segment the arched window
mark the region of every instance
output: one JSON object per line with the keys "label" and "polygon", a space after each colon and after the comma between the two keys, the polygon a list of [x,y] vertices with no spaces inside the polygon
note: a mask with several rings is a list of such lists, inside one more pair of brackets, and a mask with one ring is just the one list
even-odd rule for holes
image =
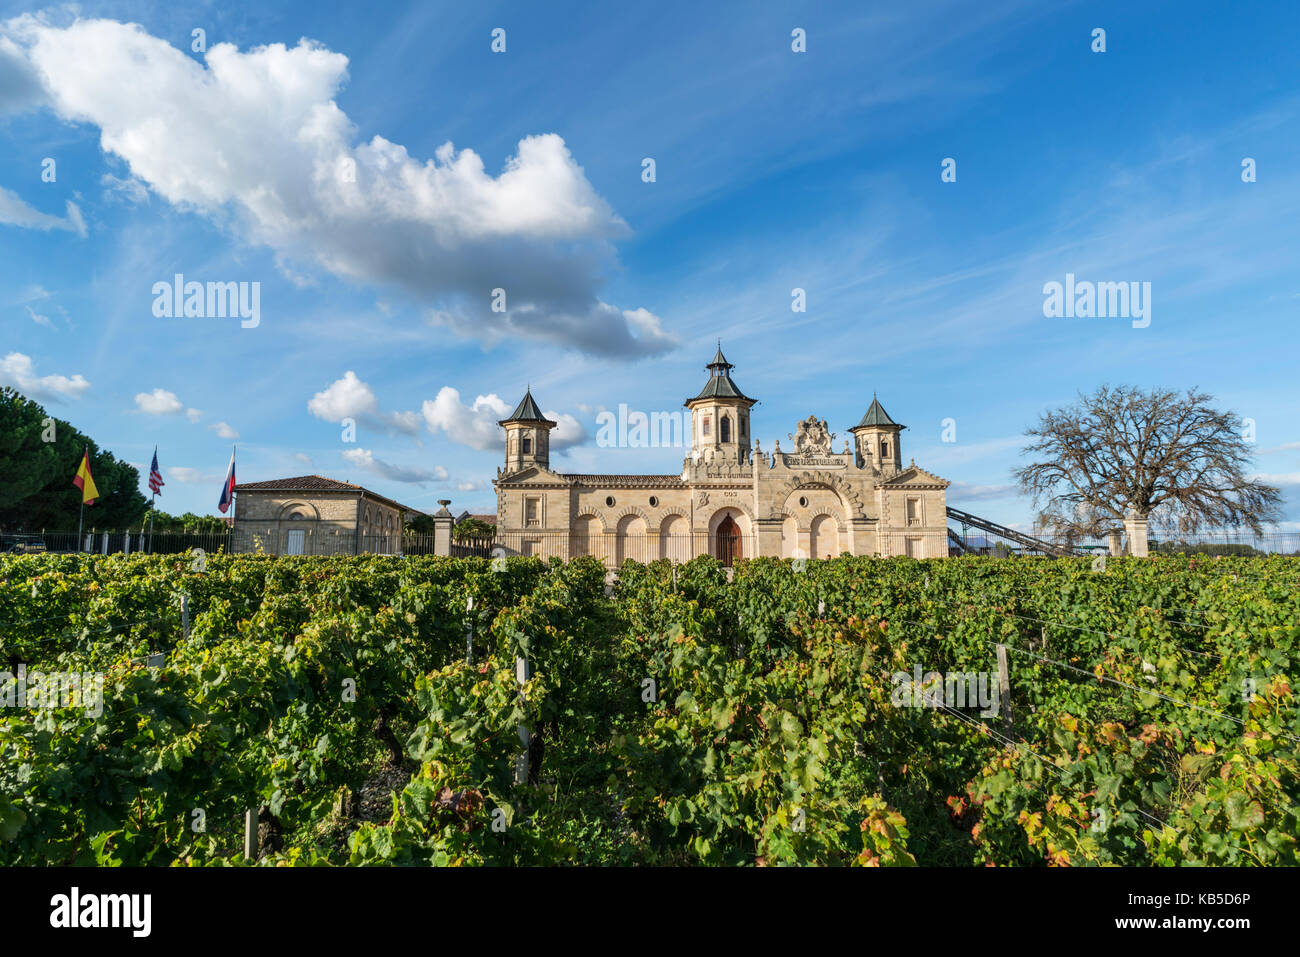
{"label": "arched window", "polygon": [[720,421],[720,435],[722,443],[729,443],[731,440],[730,418],[724,415]]}
{"label": "arched window", "polygon": [[710,419],[706,416],[702,421],[702,435],[707,437],[711,434],[710,427]]}
{"label": "arched window", "polygon": [[889,457],[889,446],[887,440],[881,440],[881,455],[882,459]]}
{"label": "arched window", "polygon": [[526,436],[522,438],[522,454],[527,455],[532,454],[532,441],[530,437]]}
{"label": "arched window", "polygon": [[739,433],[741,439],[745,439],[747,435],[747,420],[743,415],[739,420]]}

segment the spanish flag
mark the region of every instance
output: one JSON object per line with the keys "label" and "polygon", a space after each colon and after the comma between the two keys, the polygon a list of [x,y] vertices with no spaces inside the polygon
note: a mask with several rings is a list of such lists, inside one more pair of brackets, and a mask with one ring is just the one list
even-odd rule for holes
{"label": "spanish flag", "polygon": [[91,474],[87,447],[83,453],[83,457],[72,484],[83,491],[83,504],[93,505],[99,494]]}

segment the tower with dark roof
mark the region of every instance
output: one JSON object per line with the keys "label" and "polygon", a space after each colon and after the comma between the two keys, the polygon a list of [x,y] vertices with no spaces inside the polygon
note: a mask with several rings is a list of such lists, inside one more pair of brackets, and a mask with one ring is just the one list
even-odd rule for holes
{"label": "tower with dark roof", "polygon": [[893,421],[873,393],[872,403],[858,424],[848,431],[855,436],[857,458],[859,466],[870,463],[878,470],[886,474],[897,473],[901,467],[901,451],[900,432],[906,427]]}
{"label": "tower with dark roof", "polygon": [[752,436],[750,429],[750,410],[757,400],[748,397],[741,392],[729,374],[734,367],[722,354],[719,341],[715,357],[706,367],[710,375],[700,393],[684,403],[692,414],[692,459],[701,462],[743,463],[748,460]]}
{"label": "tower with dark roof", "polygon": [[511,474],[532,467],[549,468],[549,431],[557,427],[558,423],[545,417],[532,396],[530,387],[508,419],[499,420],[498,424],[506,429],[506,461],[505,474]]}

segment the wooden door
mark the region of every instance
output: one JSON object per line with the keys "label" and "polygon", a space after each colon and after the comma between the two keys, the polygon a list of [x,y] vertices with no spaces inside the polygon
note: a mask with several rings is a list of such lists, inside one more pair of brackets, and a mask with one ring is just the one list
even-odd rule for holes
{"label": "wooden door", "polygon": [[732,566],[736,558],[740,557],[740,532],[739,528],[730,515],[724,517],[717,530],[717,557],[724,566]]}

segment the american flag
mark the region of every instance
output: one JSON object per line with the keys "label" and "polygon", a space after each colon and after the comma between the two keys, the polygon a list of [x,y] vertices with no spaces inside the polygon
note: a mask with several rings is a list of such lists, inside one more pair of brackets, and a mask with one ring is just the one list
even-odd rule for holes
{"label": "american flag", "polygon": [[157,450],[155,447],[149,478],[149,487],[152,493],[156,495],[161,493],[161,488],[165,484],[160,473],[157,458]]}

